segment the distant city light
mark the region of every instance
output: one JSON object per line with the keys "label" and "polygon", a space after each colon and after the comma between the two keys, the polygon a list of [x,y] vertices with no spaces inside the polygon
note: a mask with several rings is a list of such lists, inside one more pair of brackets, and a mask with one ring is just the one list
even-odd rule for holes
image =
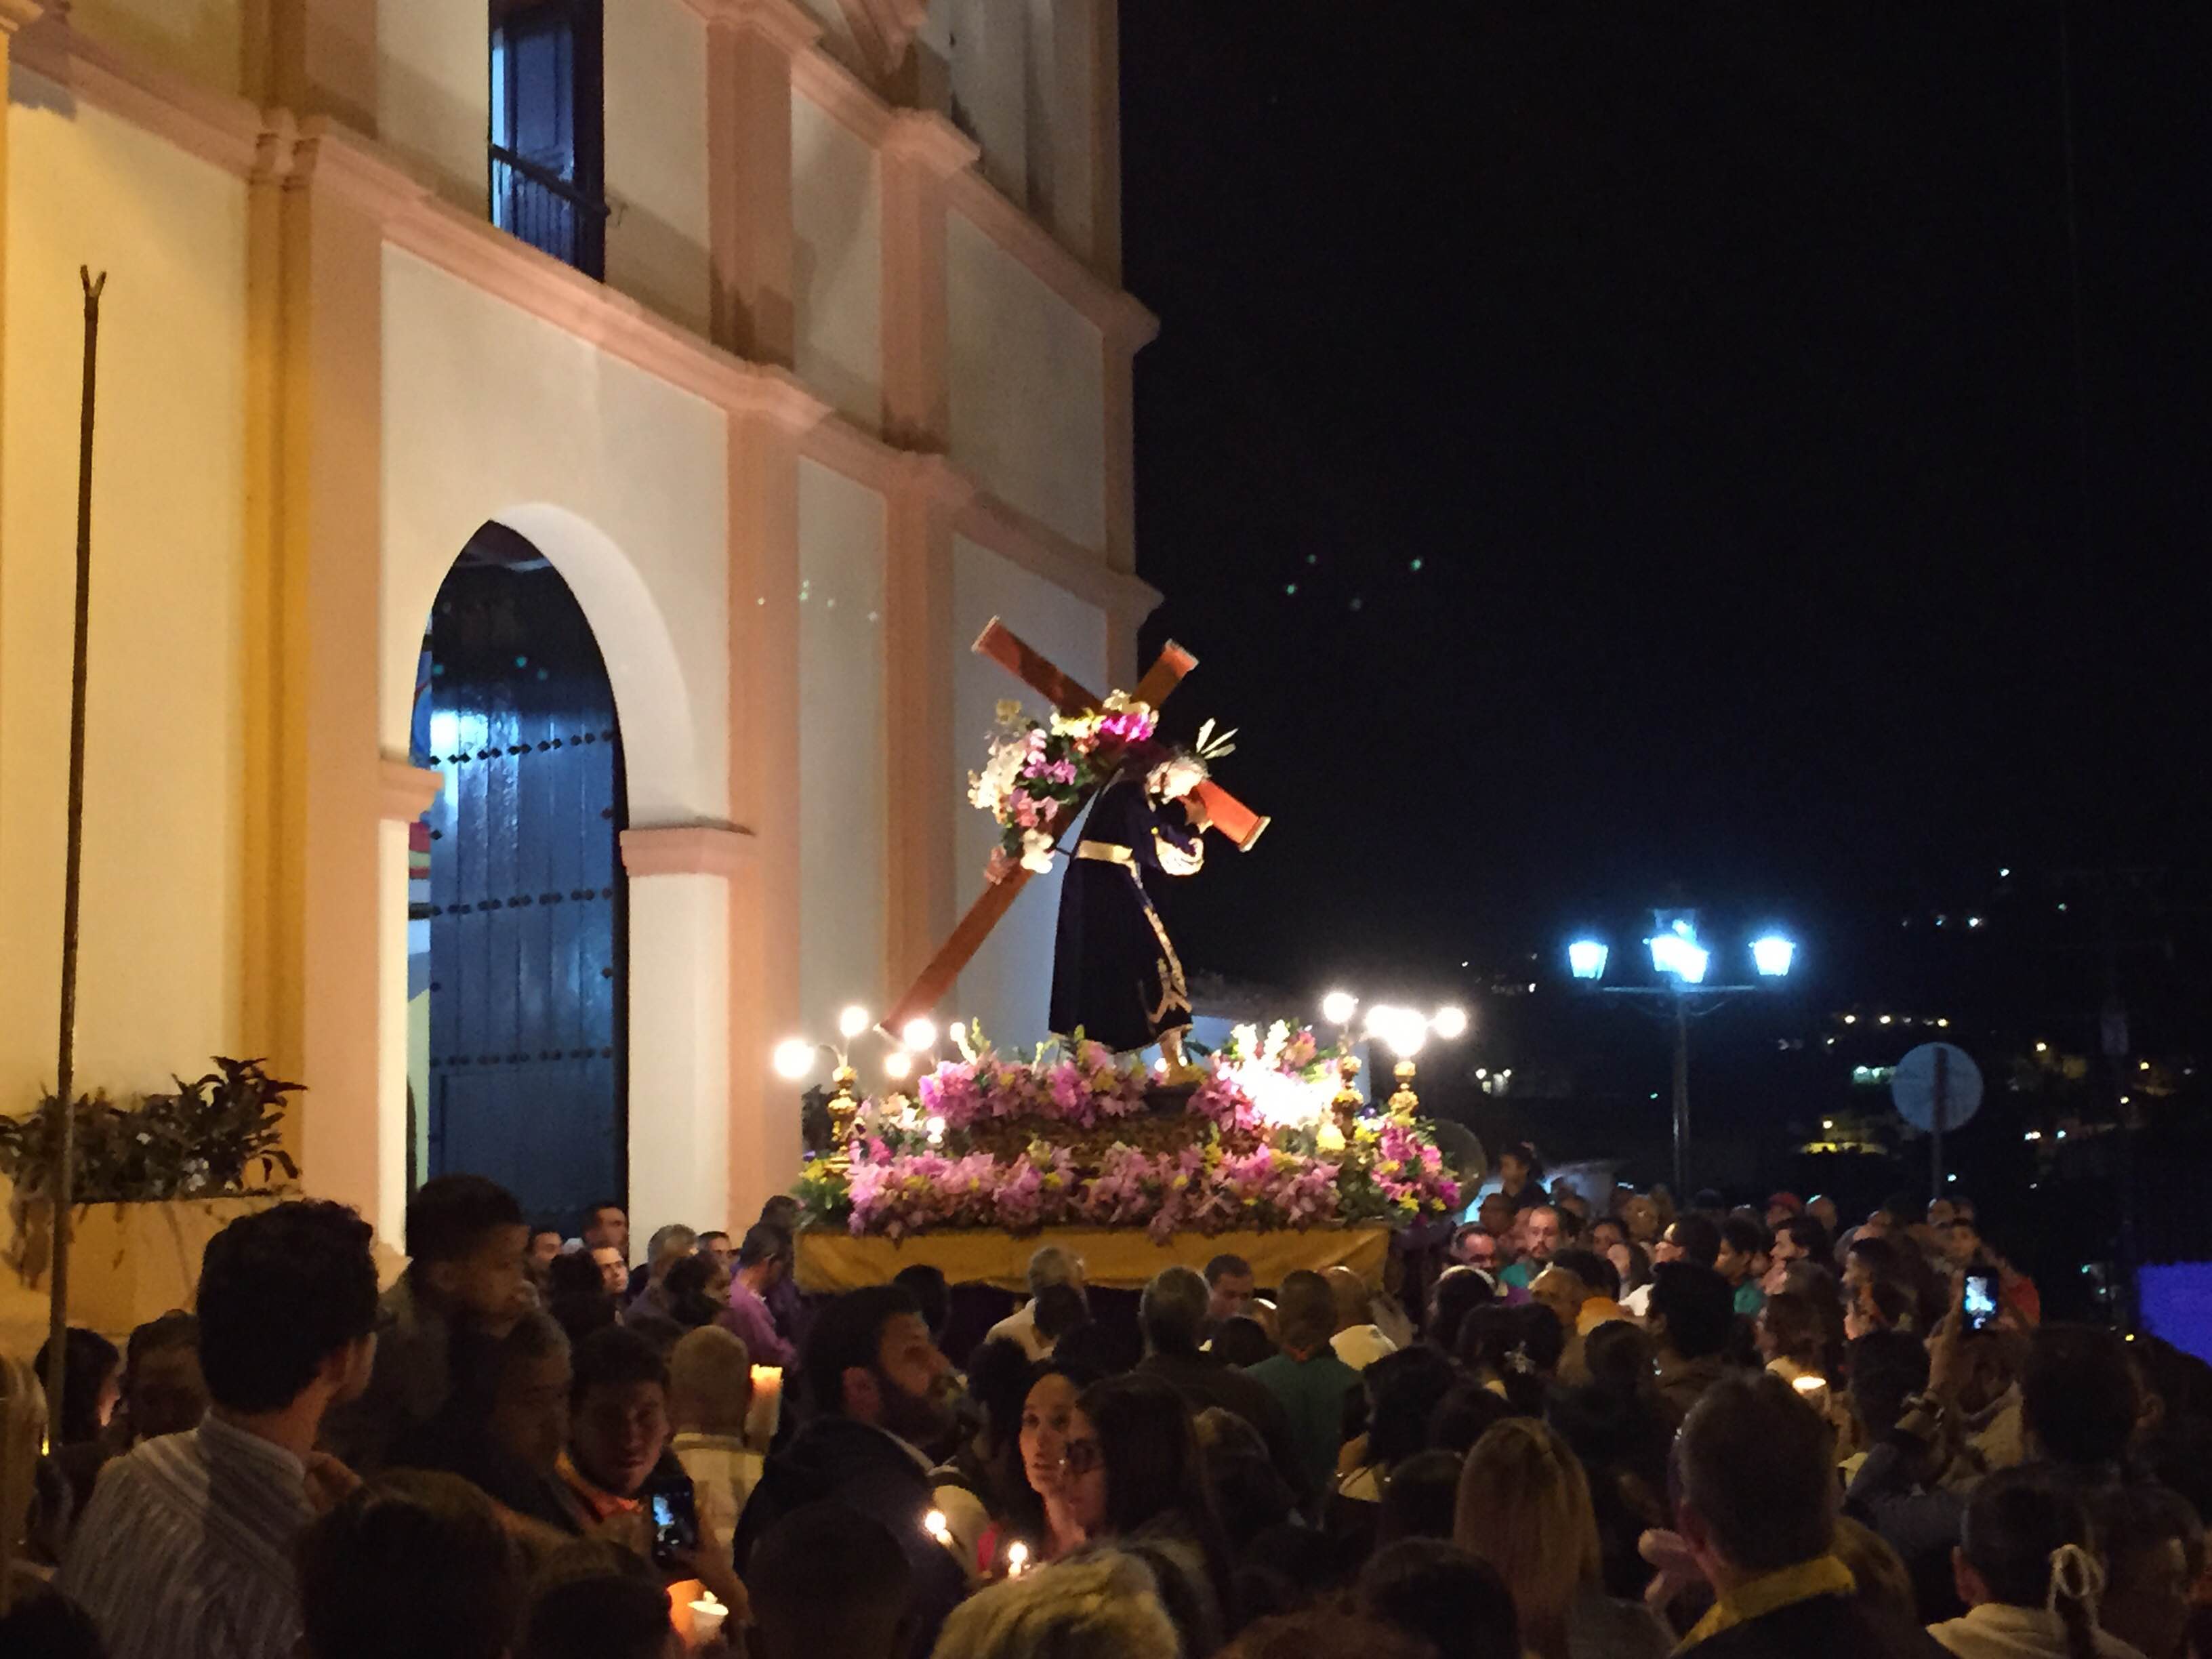
{"label": "distant city light", "polygon": [[2027,1142],[2038,1142],[2043,1138],[2040,1130],[2028,1130],[2024,1135],[2023,1139]]}
{"label": "distant city light", "polygon": [[1893,1017],[1887,1014],[1880,1016],[1879,1023],[1886,1026],[1893,1024]]}
{"label": "distant city light", "polygon": [[1571,969],[1575,979],[1594,981],[1602,977],[1609,957],[1609,947],[1600,940],[1583,939],[1571,943],[1568,951]]}
{"label": "distant city light", "polygon": [[2011,869],[2008,866],[2000,866],[1998,872],[2000,878],[2007,878],[2011,875]]}
{"label": "distant city light", "polygon": [[1858,1017],[1855,1014],[1847,1014],[1843,1017],[1843,1023],[1849,1024],[1855,1024]]}
{"label": "distant city light", "polygon": [[1939,1029],[1948,1029],[1950,1023],[1948,1018],[1940,1018],[1935,1022]]}
{"label": "distant city light", "polygon": [[1834,1125],[1832,1119],[1823,1119],[1821,1127],[1826,1130],[1833,1130]]}
{"label": "distant city light", "polygon": [[2151,1063],[2147,1060],[2139,1061],[2138,1070],[2147,1072],[2151,1069]]}
{"label": "distant city light", "polygon": [[2047,1042],[2043,1041],[2037,1041],[2034,1045],[2034,1051],[2039,1054],[2043,1054],[2048,1052],[2049,1046]]}
{"label": "distant city light", "polygon": [[1970,929],[1979,929],[1983,925],[1983,918],[1978,915],[1972,915],[1967,918],[1967,925]]}
{"label": "distant city light", "polygon": [[1796,946],[1792,940],[1776,935],[1768,935],[1754,941],[1751,948],[1757,970],[1762,976],[1780,977],[1790,974]]}

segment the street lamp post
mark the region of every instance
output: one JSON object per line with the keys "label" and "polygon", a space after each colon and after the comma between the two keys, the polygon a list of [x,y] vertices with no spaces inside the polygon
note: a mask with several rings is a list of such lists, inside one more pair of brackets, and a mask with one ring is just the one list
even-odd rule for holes
{"label": "street lamp post", "polygon": [[1699,939],[1694,910],[1655,911],[1655,933],[1645,940],[1659,983],[1647,986],[1600,984],[1612,956],[1607,944],[1589,937],[1574,940],[1567,949],[1572,976],[1605,995],[1626,998],[1671,1024],[1673,1038],[1672,1082],[1673,1170],[1678,1201],[1686,1201],[1690,1193],[1689,1018],[1708,1013],[1732,998],[1780,982],[1792,970],[1796,950],[1794,942],[1778,934],[1766,934],[1752,942],[1750,951],[1757,977],[1753,983],[1708,985],[1705,981],[1714,952]]}

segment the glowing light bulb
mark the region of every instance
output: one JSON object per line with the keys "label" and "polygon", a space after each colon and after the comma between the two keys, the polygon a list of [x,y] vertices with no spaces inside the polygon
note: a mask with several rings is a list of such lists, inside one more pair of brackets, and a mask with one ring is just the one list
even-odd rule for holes
{"label": "glowing light bulb", "polygon": [[926,1018],[917,1018],[908,1022],[900,1033],[900,1040],[908,1049],[917,1051],[926,1051],[934,1047],[939,1035],[935,1024]]}
{"label": "glowing light bulb", "polygon": [[1468,1028],[1468,1016],[1464,1009],[1455,1006],[1449,1006],[1437,1011],[1431,1023],[1431,1028],[1437,1036],[1447,1041],[1455,1041],[1463,1036]]}
{"label": "glowing light bulb", "polygon": [[903,1079],[909,1076],[913,1069],[914,1060],[912,1054],[904,1049],[893,1051],[885,1057],[884,1066],[885,1075],[894,1080]]}
{"label": "glowing light bulb", "polygon": [[1805,1373],[1792,1379],[1792,1386],[1798,1392],[1808,1395],[1824,1390],[1827,1386],[1826,1378],[1817,1374]]}
{"label": "glowing light bulb", "polygon": [[871,1018],[866,1008],[856,1004],[846,1007],[839,1016],[838,1026],[841,1035],[848,1041],[857,1037],[867,1030],[871,1022]]}
{"label": "glowing light bulb", "polygon": [[1609,949],[1603,942],[1589,939],[1581,939],[1571,943],[1568,948],[1571,973],[1577,980],[1594,981],[1602,977],[1609,956]]}
{"label": "glowing light bulb", "polygon": [[773,1063],[778,1074],[787,1080],[800,1081],[809,1077],[816,1067],[816,1046],[801,1037],[791,1037],[778,1044],[774,1052]]}
{"label": "glowing light bulb", "polygon": [[1790,972],[1796,947],[1793,941],[1779,936],[1770,935],[1753,941],[1752,948],[1755,968],[1760,975],[1767,977],[1784,977]]}
{"label": "glowing light bulb", "polygon": [[1341,1026],[1350,1024],[1358,1007],[1358,998],[1340,990],[1330,993],[1324,997],[1321,1006],[1323,1017],[1328,1023]]}

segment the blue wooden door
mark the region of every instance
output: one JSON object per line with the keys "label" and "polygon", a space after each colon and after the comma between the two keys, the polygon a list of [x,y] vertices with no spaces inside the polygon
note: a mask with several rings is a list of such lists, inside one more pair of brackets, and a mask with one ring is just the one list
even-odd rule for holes
{"label": "blue wooden door", "polygon": [[592,1203],[624,1198],[626,1175],[624,893],[617,841],[624,819],[621,748],[611,686],[587,622],[560,576],[514,532],[487,525],[442,585],[430,622],[429,762],[444,772],[447,784],[429,817],[429,1085],[427,1174],[466,1171],[490,1176],[514,1191],[527,1212],[576,1232]]}

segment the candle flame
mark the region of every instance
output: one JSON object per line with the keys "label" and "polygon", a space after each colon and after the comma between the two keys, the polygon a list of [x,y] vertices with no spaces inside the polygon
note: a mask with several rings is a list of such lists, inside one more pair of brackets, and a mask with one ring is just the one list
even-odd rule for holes
{"label": "candle flame", "polygon": [[1018,1576],[1024,1571],[1029,1563],[1029,1551],[1025,1543],[1017,1540],[1010,1544],[1007,1553],[1008,1577]]}
{"label": "candle flame", "polygon": [[924,1530],[939,1543],[949,1545],[951,1541],[951,1534],[948,1522],[943,1511],[933,1509],[925,1515],[922,1522]]}

